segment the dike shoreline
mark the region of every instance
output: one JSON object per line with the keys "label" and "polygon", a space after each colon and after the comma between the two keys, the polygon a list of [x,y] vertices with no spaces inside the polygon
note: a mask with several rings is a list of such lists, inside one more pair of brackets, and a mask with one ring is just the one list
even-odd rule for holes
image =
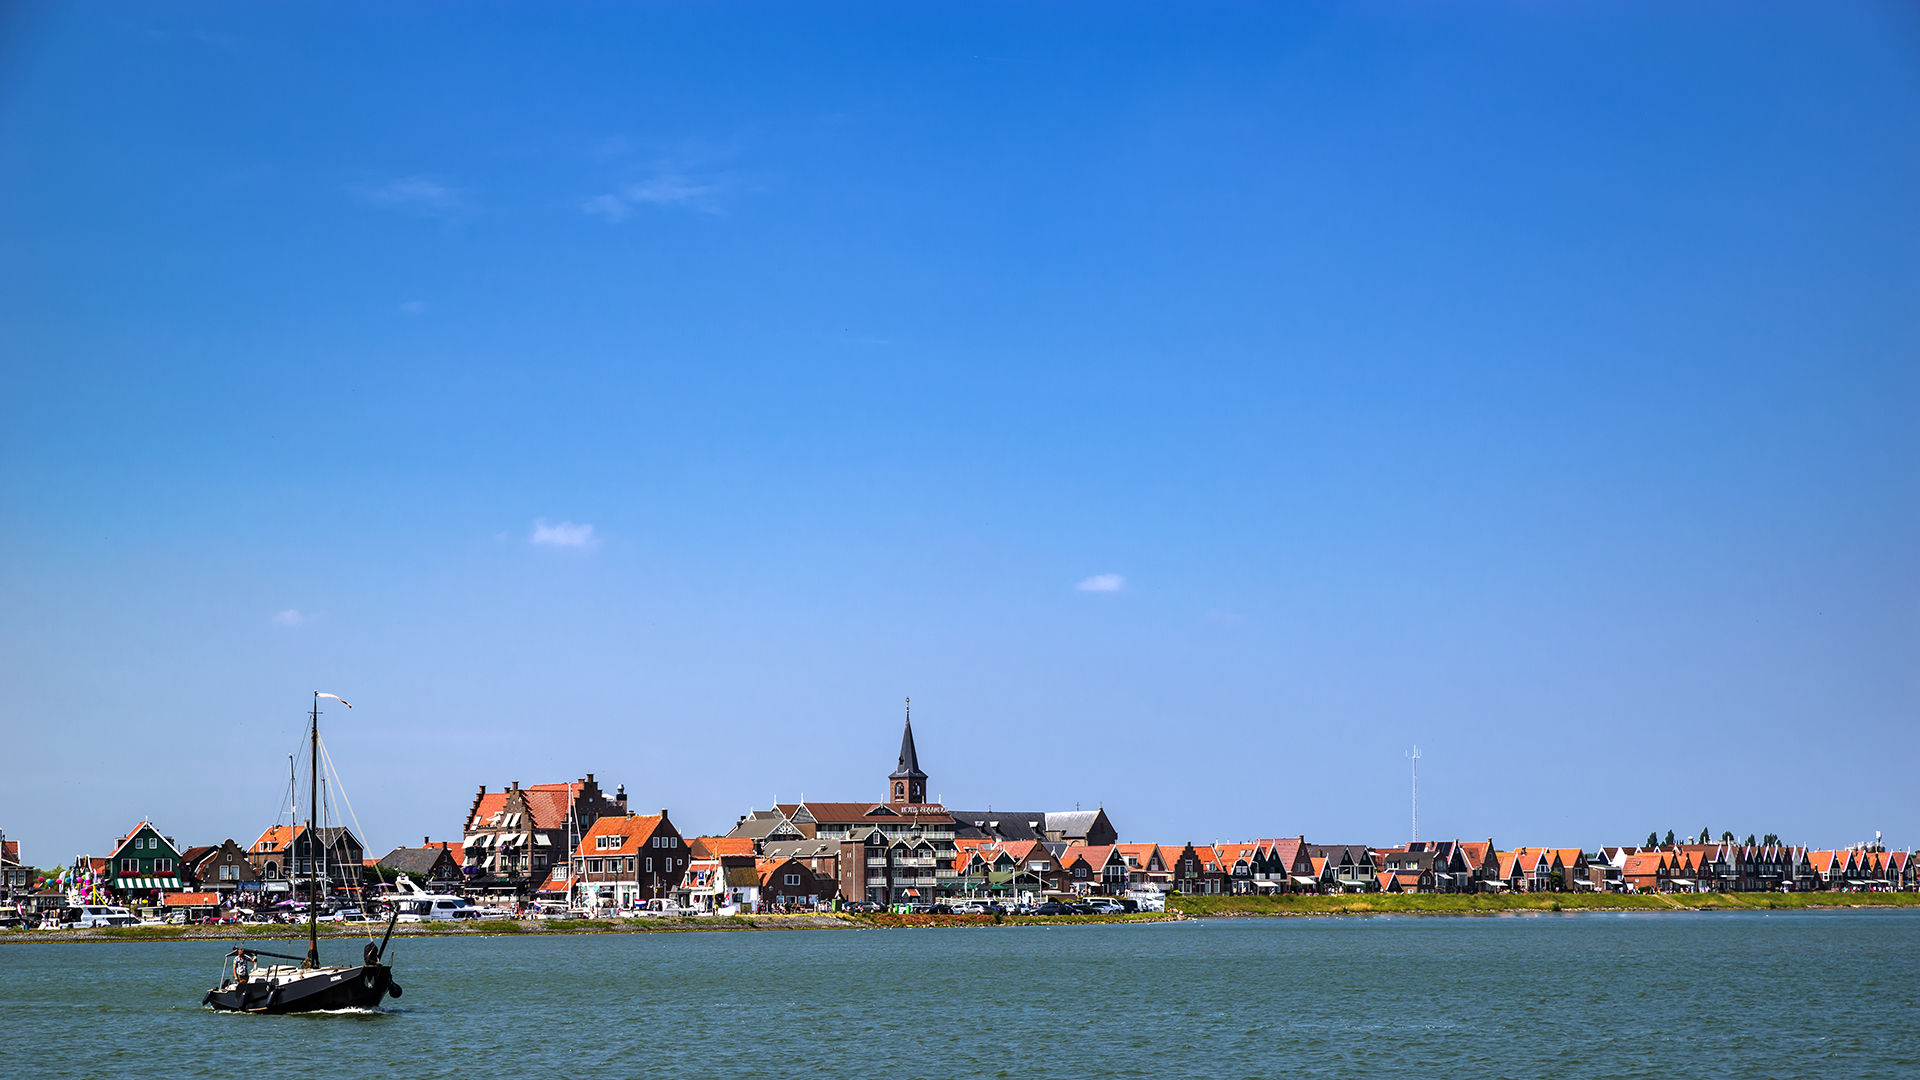
{"label": "dike shoreline", "polygon": [[[909,929],[943,927],[1001,927],[1180,921],[1187,917],[1176,913],[1154,914],[1026,917],[1006,916],[997,922],[990,916],[880,915],[817,914],[740,916],[719,918],[584,920],[530,920],[486,919],[456,924],[443,922],[397,925],[394,938],[560,936],[639,933],[688,933],[811,930]],[[0,931],[0,944],[176,942],[183,941],[234,941],[285,942],[306,937],[302,927],[280,924],[271,927],[209,926],[146,926],[45,931],[29,930]],[[351,927],[323,927],[319,938],[357,940],[368,937],[364,924]]]}
{"label": "dike shoreline", "polygon": [[1372,894],[1343,896],[1229,897],[1187,897],[1170,900],[1169,907],[1193,918],[1237,918],[1378,915],[1483,916],[1551,914],[1746,911],[1750,912],[1920,908],[1920,893],[1796,893],[1565,894],[1541,893],[1510,895],[1468,894]]}
{"label": "dike shoreline", "polygon": [[[1154,923],[1208,919],[1406,915],[1472,917],[1512,915],[1597,914],[1738,911],[1799,911],[1920,908],[1920,893],[1804,894],[1556,894],[1484,895],[1435,894],[1269,897],[1175,897],[1166,912],[1119,915],[1045,916],[899,915],[804,914],[705,918],[529,921],[493,919],[459,923],[407,924],[395,927],[394,938],[560,936],[603,934],[1005,927]],[[149,926],[50,931],[28,930],[0,931],[0,944],[67,943],[116,943],[162,941],[286,941],[305,936],[296,925],[265,927]],[[363,927],[323,927],[322,939],[361,939],[368,935]]]}

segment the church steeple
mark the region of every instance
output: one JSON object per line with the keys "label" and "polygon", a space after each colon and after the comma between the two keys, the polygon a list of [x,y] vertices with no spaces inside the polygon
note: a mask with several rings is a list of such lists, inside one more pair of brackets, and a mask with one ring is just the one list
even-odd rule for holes
{"label": "church steeple", "polygon": [[917,805],[925,803],[926,774],[920,770],[911,727],[910,702],[908,697],[906,720],[897,767],[888,777],[888,803],[896,805]]}

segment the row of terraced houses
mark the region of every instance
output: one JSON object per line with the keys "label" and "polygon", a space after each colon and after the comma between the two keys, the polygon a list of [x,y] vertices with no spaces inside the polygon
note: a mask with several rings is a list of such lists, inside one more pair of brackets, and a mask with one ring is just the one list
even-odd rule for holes
{"label": "row of terraced houses", "polygon": [[304,896],[315,879],[336,895],[397,875],[491,901],[518,904],[544,900],[575,908],[623,909],[658,901],[704,910],[796,908],[849,901],[914,904],[961,896],[1019,898],[1176,892],[1203,895],[1352,892],[1711,891],[1915,889],[1917,869],[1909,852],[1862,848],[1817,850],[1777,844],[1682,843],[1642,847],[1497,847],[1493,840],[1416,841],[1395,847],[1310,842],[1305,836],[1226,843],[1123,843],[1104,809],[1063,811],[960,810],[929,800],[909,717],[882,801],[781,803],[741,815],[724,835],[683,836],[665,808],[652,815],[630,812],[624,786],[607,796],[591,773],[572,782],[478,790],[465,810],[460,838],[401,847],[369,860],[350,829],[273,825],[245,848],[233,840],[184,848],[147,821],[115,840],[107,857],[75,859],[61,881],[48,883],[19,861],[17,843],[0,839],[0,887],[11,897],[51,890],[90,899],[201,909],[279,902]]}

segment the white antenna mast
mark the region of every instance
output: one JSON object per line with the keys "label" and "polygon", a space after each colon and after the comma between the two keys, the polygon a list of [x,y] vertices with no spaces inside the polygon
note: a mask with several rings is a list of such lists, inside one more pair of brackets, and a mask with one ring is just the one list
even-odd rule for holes
{"label": "white antenna mast", "polygon": [[1412,840],[1417,843],[1420,837],[1418,821],[1418,761],[1421,756],[1416,745],[1408,756],[1412,764]]}

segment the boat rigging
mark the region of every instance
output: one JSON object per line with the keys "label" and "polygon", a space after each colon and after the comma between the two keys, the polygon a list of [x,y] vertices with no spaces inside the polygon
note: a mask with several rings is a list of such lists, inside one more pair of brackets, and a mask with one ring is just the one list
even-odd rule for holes
{"label": "boat rigging", "polygon": [[[310,788],[306,822],[308,899],[307,909],[308,949],[303,957],[240,945],[227,954],[222,983],[207,992],[201,1003],[218,1011],[278,1014],[352,1008],[372,1008],[387,996],[398,998],[402,992],[385,957],[399,912],[397,906],[377,944],[369,937],[358,966],[326,966],[321,964],[317,930],[323,862],[317,848],[324,840],[316,826],[315,815],[319,800],[321,754],[318,724],[320,697],[332,698],[348,708],[353,707],[337,695],[315,691],[309,720]],[[262,956],[298,964],[260,965]]]}

